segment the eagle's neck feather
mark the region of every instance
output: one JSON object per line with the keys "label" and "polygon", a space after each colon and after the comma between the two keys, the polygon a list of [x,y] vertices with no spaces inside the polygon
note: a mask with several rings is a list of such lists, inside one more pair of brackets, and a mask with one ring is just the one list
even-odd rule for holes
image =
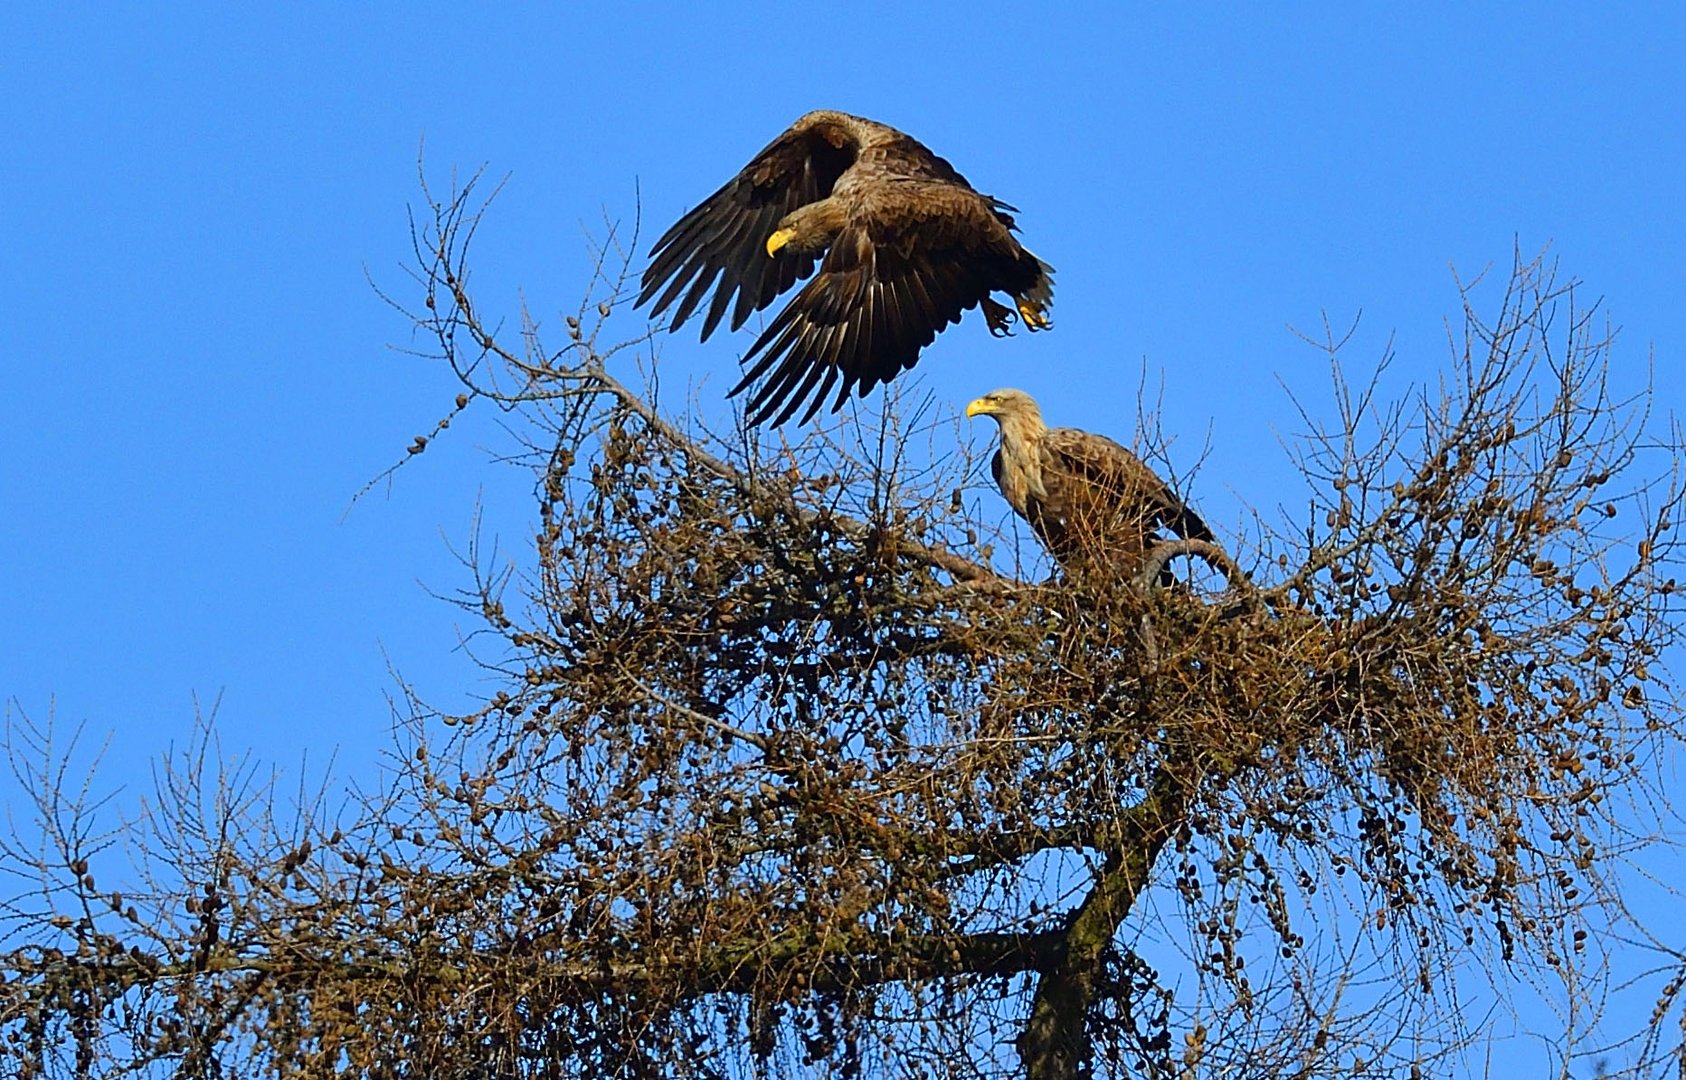
{"label": "eagle's neck feather", "polygon": [[1000,416],[1002,455],[1012,465],[1014,493],[1020,505],[1029,498],[1044,499],[1048,496],[1042,478],[1040,442],[1048,430],[1038,414],[1013,412]]}

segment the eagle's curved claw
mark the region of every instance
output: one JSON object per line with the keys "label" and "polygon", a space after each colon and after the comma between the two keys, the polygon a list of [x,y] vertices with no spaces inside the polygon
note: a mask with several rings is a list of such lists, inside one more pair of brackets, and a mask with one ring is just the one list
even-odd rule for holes
{"label": "eagle's curved claw", "polygon": [[981,302],[981,307],[987,322],[991,335],[997,337],[1012,336],[1011,325],[1017,318],[1011,309],[985,296]]}

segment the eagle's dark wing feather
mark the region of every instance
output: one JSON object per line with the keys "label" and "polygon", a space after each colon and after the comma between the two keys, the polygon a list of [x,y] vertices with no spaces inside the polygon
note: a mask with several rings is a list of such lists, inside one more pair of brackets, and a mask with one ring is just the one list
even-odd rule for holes
{"label": "eagle's dark wing feather", "polygon": [[670,329],[677,329],[692,316],[712,286],[716,290],[705,314],[701,337],[706,340],[732,306],[730,327],[737,330],[753,312],[766,308],[776,297],[814,269],[815,257],[769,258],[763,245],[784,216],[804,205],[828,197],[840,176],[854,163],[858,147],[842,126],[823,121],[797,124],[779,136],[718,191],[680,218],[654,245],[652,261],[643,276],[638,305],[655,300],[650,314],[659,315],[677,302]]}
{"label": "eagle's dark wing feather", "polygon": [[1088,507],[1064,506],[1063,513],[1105,514],[1113,520],[1134,520],[1144,535],[1156,526],[1167,527],[1184,539],[1213,542],[1215,538],[1208,525],[1183,503],[1163,480],[1131,451],[1106,436],[1069,428],[1051,428],[1039,443],[1043,456],[1043,481],[1050,489],[1050,497],[1074,502],[1080,493],[1093,503]]}
{"label": "eagle's dark wing feather", "polygon": [[959,321],[964,311],[984,300],[997,285],[1002,260],[1014,258],[1017,246],[989,203],[970,190],[946,182],[895,180],[874,189],[832,244],[818,274],[775,316],[744,358],[754,363],[731,393],[736,394],[759,382],[748,403],[749,423],[784,422],[806,406],[804,422],[823,406],[832,387],[841,382],[831,408],[838,409],[852,389],[862,395],[914,365],[921,350],[946,326]]}

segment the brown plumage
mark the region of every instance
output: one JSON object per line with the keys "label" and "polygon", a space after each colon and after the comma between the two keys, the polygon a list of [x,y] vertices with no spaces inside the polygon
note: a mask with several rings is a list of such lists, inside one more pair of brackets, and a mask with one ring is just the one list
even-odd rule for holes
{"label": "brown plumage", "polygon": [[1054,557],[1068,570],[1105,568],[1123,577],[1134,576],[1147,549],[1159,540],[1153,530],[1165,526],[1184,539],[1214,541],[1213,533],[1197,515],[1187,508],[1163,480],[1128,449],[1109,438],[1077,429],[1046,427],[1035,400],[1019,389],[998,389],[969,403],[966,416],[990,415],[1000,424],[1000,445],[992,461],[992,473],[1006,501],[1030,525]]}
{"label": "brown plumage", "polygon": [[1030,330],[1048,328],[1053,270],[1017,242],[1009,206],[975,191],[949,163],[895,128],[844,113],[818,110],[800,118],[712,196],[679,219],[655,244],[637,303],[650,303],[653,317],[674,306],[670,330],[683,325],[714,290],[703,316],[702,339],[706,340],[728,313],[733,331],[819,265],[819,272],[772,320],[743,359],[755,362],[731,395],[757,384],[748,402],[749,423],[785,422],[806,404],[806,422],[836,389],[833,413],[856,387],[860,396],[914,365],[921,350],[966,310],[981,304],[992,333],[1005,334],[1014,311],[989,298],[994,290],[1010,294]]}

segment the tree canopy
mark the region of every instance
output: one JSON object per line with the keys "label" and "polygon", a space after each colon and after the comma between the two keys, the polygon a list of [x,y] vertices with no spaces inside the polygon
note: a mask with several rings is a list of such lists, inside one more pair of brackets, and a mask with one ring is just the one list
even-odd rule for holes
{"label": "tree canopy", "polygon": [[[461,602],[481,623],[471,643],[499,686],[479,709],[452,716],[403,700],[394,768],[345,812],[324,801],[292,813],[202,752],[169,759],[147,815],[102,832],[37,725],[14,724],[11,758],[36,811],[7,842],[6,950],[0,958],[0,1046],[20,1076],[225,1075],[420,1077],[847,1075],[1299,1076],[1440,1074],[1484,1034],[1460,1004],[1460,977],[1555,981],[1566,998],[1597,1003],[1608,929],[1623,919],[1612,873],[1670,797],[1660,778],[1684,724],[1666,664],[1680,634],[1680,439],[1643,388],[1618,394],[1604,325],[1544,260],[1521,259],[1485,314],[1468,288],[1439,382],[1392,402],[1338,360],[1330,416],[1301,401],[1295,459],[1308,484],[1303,506],[1256,514],[1243,534],[1157,544],[1133,579],[1026,572],[950,413],[933,419],[892,399],[877,424],[845,422],[781,442],[654,408],[647,334],[613,345],[628,278],[606,245],[600,285],[550,342],[530,317],[508,336],[469,290],[469,245],[480,211],[471,185],[432,202],[417,236],[414,286],[392,297],[463,381],[454,409],[505,409],[533,474],[536,530],[513,571],[476,558]],[[1665,973],[1628,1059],[1637,1073],[1676,1069],[1681,1049],[1662,1025],[1681,983]],[[1183,554],[1204,554],[1229,572],[1162,589],[1159,570]],[[136,860],[123,882],[95,881],[89,862],[120,841]]]}

